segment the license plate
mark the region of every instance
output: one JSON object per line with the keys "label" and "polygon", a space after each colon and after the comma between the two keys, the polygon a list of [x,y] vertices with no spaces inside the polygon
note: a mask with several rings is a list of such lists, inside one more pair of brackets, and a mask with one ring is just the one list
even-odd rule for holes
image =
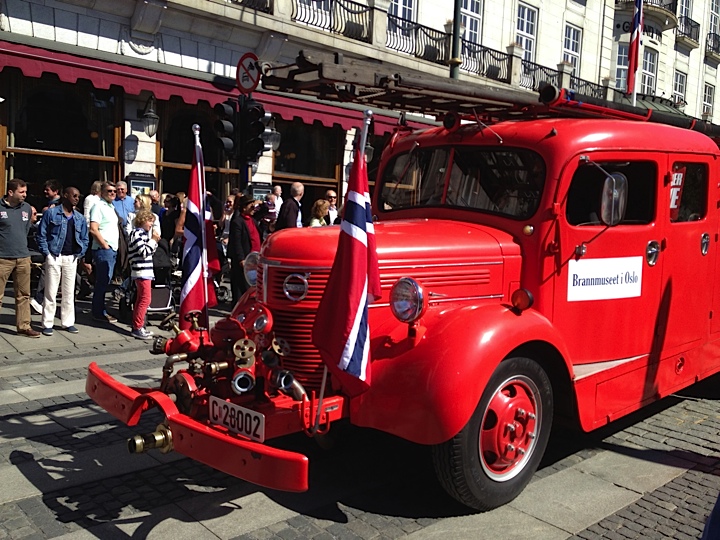
{"label": "license plate", "polygon": [[232,432],[249,438],[258,442],[264,442],[265,436],[265,418],[263,414],[257,412],[220,399],[211,395],[209,402],[209,415],[210,421],[214,424],[223,426]]}

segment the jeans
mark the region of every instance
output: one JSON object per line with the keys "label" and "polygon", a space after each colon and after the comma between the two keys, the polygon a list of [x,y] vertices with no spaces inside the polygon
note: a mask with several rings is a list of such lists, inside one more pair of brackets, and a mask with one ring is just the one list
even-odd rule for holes
{"label": "jeans", "polygon": [[1,305],[7,281],[11,274],[15,273],[13,280],[14,286],[16,314],[16,327],[18,331],[23,330],[31,329],[30,298],[30,285],[31,261],[30,257],[16,259],[0,259],[0,305]]}
{"label": "jeans", "polygon": [[148,279],[134,279],[136,287],[136,297],[133,312],[132,330],[136,330],[144,327],[147,310],[151,303],[152,285],[152,280]]}
{"label": "jeans", "polygon": [[75,325],[75,307],[74,302],[75,280],[77,269],[77,258],[73,255],[60,255],[56,257],[50,254],[45,261],[45,281],[42,321],[43,328],[52,328],[56,310],[56,298],[59,285],[62,293],[60,320],[62,327],[66,328]]}
{"label": "jeans", "polygon": [[92,315],[95,317],[102,317],[106,314],[105,303],[105,295],[113,274],[117,253],[114,249],[98,249],[93,251],[93,260],[95,264],[96,279],[92,302]]}

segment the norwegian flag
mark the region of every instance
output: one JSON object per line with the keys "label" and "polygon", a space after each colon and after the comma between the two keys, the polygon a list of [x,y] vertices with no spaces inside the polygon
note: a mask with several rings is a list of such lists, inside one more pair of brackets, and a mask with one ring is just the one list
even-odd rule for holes
{"label": "norwegian flag", "polygon": [[368,305],[381,295],[376,243],[368,186],[367,170],[364,155],[356,148],[348,185],[348,190],[337,250],[327,286],[320,304],[312,335],[313,343],[320,351],[322,358],[329,370],[337,379],[346,393],[351,396],[356,396],[367,390],[371,382],[369,361],[370,335],[368,319]]}
{"label": "norwegian flag", "polygon": [[212,226],[209,214],[205,209],[205,178],[203,153],[199,137],[200,128],[196,123],[193,127],[195,146],[186,203],[182,271],[182,285],[180,297],[180,327],[185,330],[192,324],[184,318],[188,312],[198,310],[203,314],[199,319],[199,326],[208,327],[208,308],[217,305],[214,288],[208,284],[211,276],[208,270],[209,264],[214,270],[219,270],[219,264],[215,242],[206,243],[206,238],[213,238],[212,233],[207,233],[208,225]]}
{"label": "norwegian flag", "polygon": [[639,68],[640,56],[640,48],[642,37],[643,15],[643,0],[634,0],[634,14],[632,23],[631,38],[629,48],[627,87],[627,94],[635,94],[636,78],[637,72]]}

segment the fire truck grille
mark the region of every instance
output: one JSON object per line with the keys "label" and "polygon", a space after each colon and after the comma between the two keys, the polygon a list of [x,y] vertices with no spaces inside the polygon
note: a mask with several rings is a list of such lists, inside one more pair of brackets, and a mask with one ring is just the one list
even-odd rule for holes
{"label": "fire truck grille", "polygon": [[273,310],[275,336],[285,339],[288,343],[291,351],[289,355],[282,358],[282,367],[291,371],[299,382],[305,387],[306,391],[319,390],[322,381],[323,365],[319,351],[312,343],[312,330],[315,320],[315,313],[300,313],[282,310]]}
{"label": "fire truck grille", "polygon": [[[312,343],[312,330],[315,320],[315,316],[329,276],[329,269],[295,268],[278,267],[261,265],[258,274],[258,283],[261,296],[273,314],[275,335],[286,340],[290,347],[291,353],[282,359],[283,368],[290,370],[307,391],[319,390],[322,381],[323,365],[319,351]],[[286,295],[283,288],[286,279],[292,275],[302,276],[308,283],[307,295],[301,300],[293,300]]]}

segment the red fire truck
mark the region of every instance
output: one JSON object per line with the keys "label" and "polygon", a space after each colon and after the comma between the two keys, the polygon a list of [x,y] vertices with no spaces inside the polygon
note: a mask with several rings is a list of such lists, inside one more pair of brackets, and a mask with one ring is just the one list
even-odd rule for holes
{"label": "red fire truck", "polygon": [[196,327],[155,343],[155,351],[167,354],[158,389],[128,388],[91,363],[87,380],[87,394],[114,416],[132,426],[148,408],[160,408],[166,419],[155,432],[130,439],[130,451],[174,450],[239,478],[279,490],[306,491],[309,460],[303,455],[272,447],[273,438],[296,432],[323,434],[340,418],[431,447],[438,479],[451,495],[473,509],[487,510],[508,502],[522,491],[540,463],[554,421],[572,422],[589,432],[720,370],[720,288],[713,277],[718,274],[720,175],[716,127],[673,112],[609,102],[546,86],[537,95],[394,73],[385,74],[336,58],[315,62],[306,57],[294,67],[265,71],[264,84],[270,89],[312,92],[320,96],[438,114],[444,125],[419,131],[399,126],[382,155],[373,201],[383,297],[370,306],[372,385],[368,391],[351,399],[330,379],[324,384],[322,359],[311,341],[311,331],[337,246],[339,227],[287,230],[274,234],[245,262],[247,277],[257,282],[227,317],[208,330]]}

